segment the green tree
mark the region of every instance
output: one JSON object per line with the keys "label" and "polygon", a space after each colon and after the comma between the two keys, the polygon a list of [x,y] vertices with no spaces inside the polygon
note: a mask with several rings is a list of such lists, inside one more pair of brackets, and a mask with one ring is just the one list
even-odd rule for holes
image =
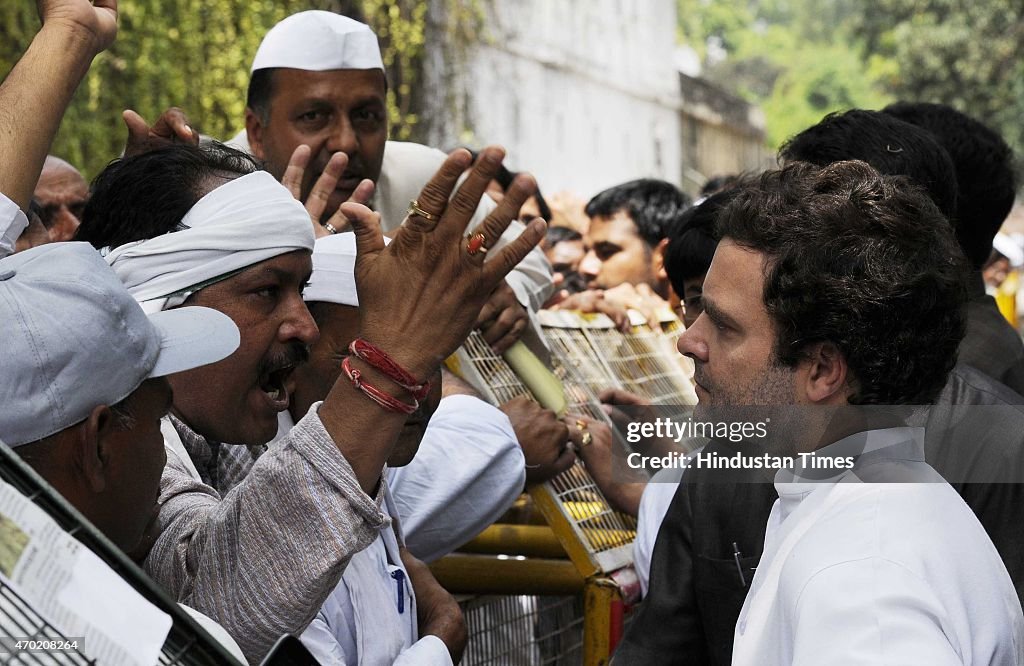
{"label": "green tree", "polygon": [[1018,155],[1024,154],[1024,125],[1020,120],[1024,115],[1024,4],[1015,0],[988,0],[981,2],[966,0],[869,0],[850,27],[860,40],[864,56],[886,57],[899,64],[884,80],[885,88],[898,99],[944,103],[971,115],[1000,131]]}
{"label": "green tree", "polygon": [[[178,105],[187,112],[196,131],[224,140],[243,128],[246,90],[252,58],[265,32],[283,17],[307,9],[328,9],[368,22],[377,32],[389,78],[388,97],[392,137],[416,140],[419,121],[416,82],[422,74],[422,55],[425,38],[424,18],[428,5],[442,3],[449,19],[437,28],[439,41],[452,32],[464,37],[480,24],[480,11],[475,0],[261,0],[242,2],[235,0],[125,0],[119,3],[119,36],[110,50],[98,56],[69,108],[51,150],[81,168],[89,178],[120,153],[126,134],[120,115],[123,109],[132,107],[152,123],[165,108]],[[32,2],[0,4],[0,75],[6,76],[40,26]]]}

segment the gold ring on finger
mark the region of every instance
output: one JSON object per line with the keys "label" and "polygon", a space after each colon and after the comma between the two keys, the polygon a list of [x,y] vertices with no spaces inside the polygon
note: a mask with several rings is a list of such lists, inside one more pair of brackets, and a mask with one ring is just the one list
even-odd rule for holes
{"label": "gold ring on finger", "polygon": [[591,445],[593,441],[593,434],[586,430],[583,434],[581,441],[581,448]]}
{"label": "gold ring on finger", "polygon": [[410,203],[408,211],[409,216],[414,214],[424,218],[432,222],[436,222],[440,220],[440,216],[428,212],[418,205],[418,201],[414,199]]}
{"label": "gold ring on finger", "polygon": [[583,431],[587,429],[587,424],[584,420],[577,419],[575,423],[578,430]]}

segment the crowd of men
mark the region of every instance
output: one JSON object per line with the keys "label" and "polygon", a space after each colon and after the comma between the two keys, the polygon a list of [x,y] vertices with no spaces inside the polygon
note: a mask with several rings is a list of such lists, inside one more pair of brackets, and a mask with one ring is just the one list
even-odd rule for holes
{"label": "crowd of men", "polygon": [[[243,131],[225,143],[201,139],[183,110],[170,109],[153,124],[126,110],[126,151],[88,184],[74,166],[48,153],[62,116],[91,62],[117,35],[115,0],[38,0],[42,28],[0,87],[0,308],[7,353],[0,367],[0,441],[10,447],[243,662],[259,663],[282,634],[298,635],[315,660],[327,664],[450,664],[459,662],[468,637],[462,611],[425,564],[451,553],[505,513],[527,485],[552,479],[580,459],[616,508],[639,518],[634,562],[644,596],[612,660],[617,664],[1024,664],[1024,529],[1024,343],[985,293],[981,273],[1016,193],[1011,151],[995,131],[947,106],[913,102],[833,114],[787,141],[776,169],[709,180],[696,203],[671,183],[645,177],[605,190],[586,203],[587,229],[547,226],[553,213],[530,176],[507,171],[499,147],[451,151],[387,140],[386,75],[375,34],[365,24],[324,10],[295,13],[268,31],[252,61]],[[693,361],[698,414],[723,420],[758,409],[773,425],[758,441],[704,441],[701,454],[772,453],[802,461],[782,469],[690,467],[632,479],[612,474],[613,431],[600,421],[574,414],[559,416],[522,397],[496,406],[442,363],[476,330],[498,355],[522,342],[544,358],[549,353],[536,313],[544,307],[602,313],[627,328],[630,308],[656,322],[667,305],[686,323],[677,350]],[[644,407],[638,397],[613,389],[601,395],[610,406]]]}

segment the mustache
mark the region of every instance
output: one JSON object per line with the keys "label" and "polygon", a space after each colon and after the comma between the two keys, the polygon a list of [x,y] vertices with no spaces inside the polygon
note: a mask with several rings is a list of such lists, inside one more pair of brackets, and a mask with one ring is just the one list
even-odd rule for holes
{"label": "mustache", "polygon": [[258,367],[258,377],[265,377],[271,373],[287,367],[300,365],[308,361],[310,354],[310,346],[293,340],[282,350],[274,353],[262,359]]}

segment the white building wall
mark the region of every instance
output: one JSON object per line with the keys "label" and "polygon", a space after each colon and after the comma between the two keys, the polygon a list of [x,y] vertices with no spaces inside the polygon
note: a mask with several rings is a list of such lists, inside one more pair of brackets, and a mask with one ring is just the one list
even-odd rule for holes
{"label": "white building wall", "polygon": [[673,63],[676,23],[674,0],[504,0],[488,4],[487,45],[479,46],[469,56],[460,106],[464,109],[462,143],[477,146],[498,142],[507,148],[509,166],[534,173],[545,193],[569,189],[586,198],[609,186],[638,177],[655,177],[681,184],[681,152],[679,79]]}

